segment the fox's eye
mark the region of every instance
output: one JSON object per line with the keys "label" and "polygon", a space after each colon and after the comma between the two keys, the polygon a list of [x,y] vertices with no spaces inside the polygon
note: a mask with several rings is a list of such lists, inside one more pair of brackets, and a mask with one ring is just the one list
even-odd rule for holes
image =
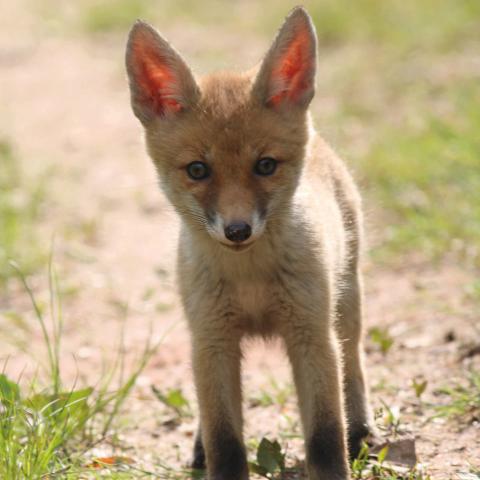
{"label": "fox's eye", "polygon": [[195,161],[187,165],[186,169],[189,176],[194,180],[202,180],[210,176],[210,170],[207,164],[199,161]]}
{"label": "fox's eye", "polygon": [[272,175],[275,171],[277,166],[277,162],[274,158],[268,157],[263,157],[257,161],[254,168],[254,172],[259,175],[266,176]]}

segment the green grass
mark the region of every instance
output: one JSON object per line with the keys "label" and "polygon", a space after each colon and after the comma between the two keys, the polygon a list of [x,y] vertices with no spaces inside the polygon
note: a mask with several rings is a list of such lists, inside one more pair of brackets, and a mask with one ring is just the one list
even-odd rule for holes
{"label": "green grass", "polygon": [[181,390],[182,389],[170,389],[164,392],[152,385],[151,389],[156,398],[170,410],[174,413],[175,417],[173,418],[179,423],[183,418],[192,416],[192,413],[190,403],[186,398]]}
{"label": "green grass", "polygon": [[114,423],[136,380],[157,347],[147,344],[138,362],[129,374],[124,373],[123,358],[123,339],[119,346],[117,358],[113,363],[110,370],[95,385],[67,388],[63,387],[61,371],[61,342],[63,326],[63,319],[55,274],[50,268],[50,289],[51,293],[50,324],[39,306],[23,273],[17,269],[17,273],[31,300],[33,309],[40,325],[49,363],[43,388],[39,387],[42,382],[38,377],[26,382],[8,377],[8,361],[0,378],[0,478],[11,480],[32,480],[42,478],[79,478],[80,473],[86,471],[93,477],[92,469],[102,466],[113,471],[130,468],[128,457],[115,457],[113,463],[98,466],[94,463],[111,462],[111,458],[91,461],[89,451],[108,437],[111,443]]}
{"label": "green grass", "polygon": [[259,406],[261,407],[276,406],[282,409],[293,395],[293,387],[290,383],[280,384],[273,376],[269,380],[268,388],[262,388],[253,396],[249,400],[250,406],[255,407]]}
{"label": "green grass", "polygon": [[446,93],[451,106],[448,113],[436,116],[431,112],[419,111],[414,125],[385,129],[382,139],[374,145],[361,161],[361,169],[368,182],[368,187],[379,207],[390,211],[385,227],[387,231],[384,245],[378,253],[382,255],[408,250],[423,252],[428,259],[444,257],[446,253],[454,251],[469,260],[480,263],[480,166],[478,155],[480,150],[480,112],[476,106],[480,100],[480,84],[457,84],[453,91]]}
{"label": "green grass", "polygon": [[465,424],[480,420],[480,371],[471,370],[464,382],[455,384],[441,389],[437,392],[442,396],[447,398],[446,402],[435,407],[437,417],[445,417],[457,420],[462,420]]}
{"label": "green grass", "polygon": [[13,272],[8,264],[8,260],[14,260],[21,264],[23,270],[27,275],[34,271],[42,262],[45,258],[45,251],[38,239],[36,225],[41,216],[41,211],[45,197],[45,181],[42,177],[34,181],[25,176],[17,156],[11,143],[5,139],[0,139],[0,288],[11,278]]}
{"label": "green grass", "polygon": [[390,334],[387,328],[373,327],[368,331],[369,338],[377,347],[383,355],[386,355],[393,345],[394,343],[394,339]]}

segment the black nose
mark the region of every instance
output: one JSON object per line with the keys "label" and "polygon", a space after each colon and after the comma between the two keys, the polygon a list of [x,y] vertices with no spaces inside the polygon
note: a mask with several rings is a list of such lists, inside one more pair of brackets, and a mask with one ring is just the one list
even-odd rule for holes
{"label": "black nose", "polygon": [[235,222],[225,227],[224,231],[226,238],[231,241],[237,243],[241,243],[246,240],[251,236],[251,226],[244,222]]}

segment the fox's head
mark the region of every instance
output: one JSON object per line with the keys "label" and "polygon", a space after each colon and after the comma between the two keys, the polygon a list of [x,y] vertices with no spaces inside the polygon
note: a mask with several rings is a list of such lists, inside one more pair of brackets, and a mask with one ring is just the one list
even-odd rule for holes
{"label": "fox's head", "polygon": [[259,68],[244,74],[218,73],[196,80],[180,55],[148,24],[138,21],[131,30],[128,41],[126,59],[133,111],[145,128],[147,147],[156,167],[165,193],[184,220],[192,229],[205,233],[226,247],[236,251],[245,250],[254,243],[289,204],[297,185],[303,162],[308,136],[308,106],[314,94],[316,63],[316,37],[313,25],[305,10],[296,7],[286,19]]}

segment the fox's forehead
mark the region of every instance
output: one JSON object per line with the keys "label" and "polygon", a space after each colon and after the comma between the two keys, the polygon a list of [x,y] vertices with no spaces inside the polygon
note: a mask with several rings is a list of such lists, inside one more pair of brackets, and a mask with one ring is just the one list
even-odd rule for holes
{"label": "fox's forehead", "polygon": [[187,155],[193,150],[205,160],[212,163],[220,163],[237,164],[254,159],[261,156],[272,156],[281,159],[288,159],[290,150],[299,143],[298,136],[287,134],[282,125],[268,120],[260,109],[256,110],[248,108],[235,110],[230,114],[216,115],[209,112],[200,116],[200,121],[193,121],[191,127],[195,134],[182,137],[179,148],[183,150],[182,145],[190,147],[184,150]]}
{"label": "fox's forehead", "polygon": [[[209,75],[200,79],[199,84],[201,92],[201,97],[192,115],[188,117],[188,128],[181,140],[196,150],[202,150],[202,155],[207,160],[214,162],[220,158],[224,161],[226,156],[237,161],[243,158],[258,154],[268,144],[267,131],[261,109],[252,99],[251,89],[252,79],[246,74],[224,73],[220,72]],[[276,126],[270,125],[269,130],[274,130]]]}
{"label": "fox's forehead", "polygon": [[202,121],[194,123],[189,130],[189,134],[180,139],[177,145],[178,150],[175,156],[175,163],[186,164],[194,158],[200,159],[214,165],[222,164],[227,165],[240,165],[244,162],[263,154],[268,148],[269,142],[265,135],[258,134],[248,123],[244,118],[238,118],[227,117],[223,122],[219,117],[203,116]]}
{"label": "fox's forehead", "polygon": [[225,121],[232,121],[246,112],[251,106],[251,95],[252,79],[251,75],[247,74],[224,72],[216,72],[200,79],[199,84],[201,92],[201,98],[199,107],[208,115],[214,118]]}
{"label": "fox's forehead", "polygon": [[276,150],[291,146],[291,143],[301,142],[303,136],[300,132],[302,125],[288,122],[280,115],[263,106],[252,94],[252,86],[254,79],[254,71],[244,73],[215,73],[200,79],[201,98],[197,108],[197,114],[192,117],[192,126],[196,131],[196,135],[191,137],[197,145],[205,145],[211,154],[210,158],[214,161],[216,156],[228,154],[239,158],[265,154],[274,155]]}

